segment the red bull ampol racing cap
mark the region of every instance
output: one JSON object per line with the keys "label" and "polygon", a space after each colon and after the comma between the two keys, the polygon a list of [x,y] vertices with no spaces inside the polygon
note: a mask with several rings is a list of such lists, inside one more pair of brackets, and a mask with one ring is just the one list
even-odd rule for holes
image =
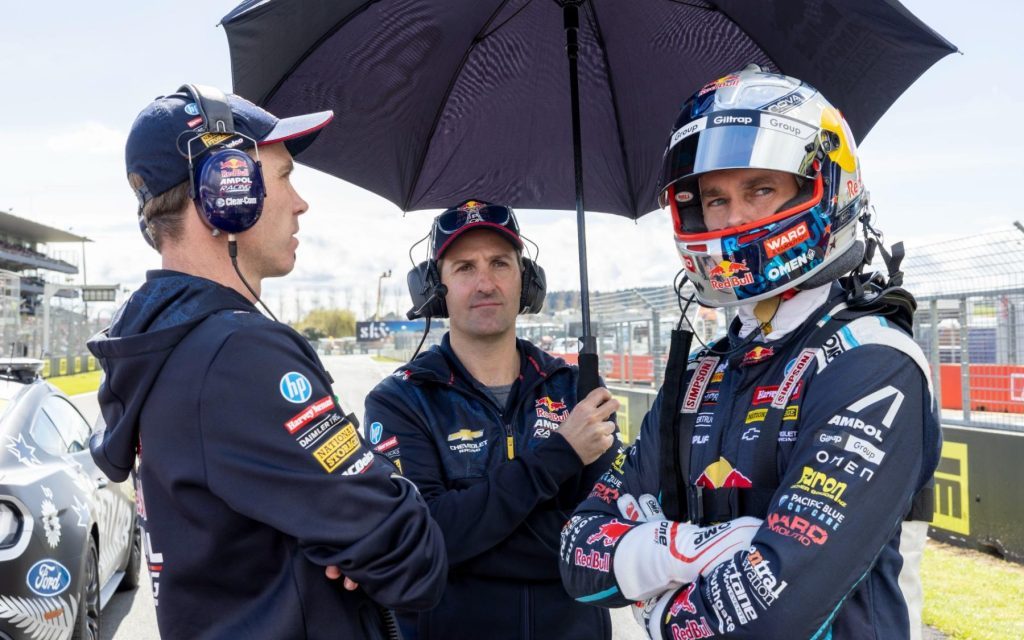
{"label": "red bull ampol racing cap", "polygon": [[199,139],[200,143],[191,145],[193,161],[211,147],[249,148],[254,140],[261,146],[283,142],[293,157],[297,156],[313,142],[320,130],[333,119],[333,111],[325,111],[280,119],[245,99],[233,94],[224,95],[232,116],[237,140],[225,135],[208,132],[200,107],[188,92],[179,92],[155,99],[138,115],[131,128],[125,150],[127,172],[139,175],[145,185],[136,191],[141,204],[189,180],[189,141]]}

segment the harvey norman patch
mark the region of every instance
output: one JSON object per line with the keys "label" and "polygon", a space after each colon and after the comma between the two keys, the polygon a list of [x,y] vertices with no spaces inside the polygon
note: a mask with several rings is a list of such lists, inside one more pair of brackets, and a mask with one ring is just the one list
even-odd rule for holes
{"label": "harvey norman patch", "polygon": [[312,421],[326,412],[334,408],[334,403],[331,396],[326,396],[305,408],[283,424],[290,434],[294,434]]}
{"label": "harvey norman patch", "polygon": [[313,451],[313,456],[329,474],[334,471],[350,457],[360,448],[360,441],[357,433],[352,424],[348,423],[341,429],[327,440],[320,447]]}

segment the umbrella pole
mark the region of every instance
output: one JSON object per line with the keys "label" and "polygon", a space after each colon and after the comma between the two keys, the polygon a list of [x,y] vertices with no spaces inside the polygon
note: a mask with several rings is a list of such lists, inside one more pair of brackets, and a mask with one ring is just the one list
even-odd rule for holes
{"label": "umbrella pole", "polygon": [[583,187],[582,148],[578,71],[578,53],[579,7],[584,0],[559,0],[563,8],[564,26],[566,33],[566,49],[569,65],[573,147],[575,182],[575,191],[581,287],[582,344],[578,355],[579,373],[577,389],[577,396],[580,400],[599,385],[596,340],[591,331],[588,272],[587,265],[585,216],[584,212]]}

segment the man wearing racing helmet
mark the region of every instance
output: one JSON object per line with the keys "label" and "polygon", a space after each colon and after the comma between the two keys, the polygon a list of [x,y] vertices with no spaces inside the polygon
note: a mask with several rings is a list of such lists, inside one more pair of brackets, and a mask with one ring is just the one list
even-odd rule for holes
{"label": "man wearing racing helmet", "polygon": [[[940,441],[927,362],[909,334],[914,301],[905,291],[846,275],[864,262],[864,243],[857,239],[856,224],[867,208],[853,137],[841,114],[815,89],[797,79],[748,68],[706,85],[684,104],[664,157],[661,198],[671,208],[677,245],[697,300],[707,307],[735,307],[738,313],[726,337],[693,355],[685,366],[671,355],[665,382],[619,474],[620,496],[616,502],[584,501],[562,533],[562,575],[568,591],[579,600],[612,607],[637,601],[636,616],[651,638],[919,638],[921,632],[919,563],[930,515],[930,482],[939,457]],[[611,554],[610,567],[602,574],[565,560],[595,550]]]}

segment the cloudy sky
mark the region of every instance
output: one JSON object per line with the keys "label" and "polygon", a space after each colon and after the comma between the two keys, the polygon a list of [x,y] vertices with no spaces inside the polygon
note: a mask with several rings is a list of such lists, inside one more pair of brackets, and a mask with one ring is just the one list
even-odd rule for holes
{"label": "cloudy sky", "polygon": [[[123,147],[128,128],[138,111],[150,100],[188,81],[231,88],[226,37],[216,23],[237,3],[233,0],[111,0],[98,2],[4,3],[0,42],[0,210],[90,237],[87,261],[89,283],[138,285],[145,269],[158,267],[158,255],[143,244],[134,223],[135,200],[124,180]],[[1015,136],[1024,104],[1022,83],[1024,4],[1017,0],[904,0],[904,5],[963,51],[942,60],[919,80],[882,119],[860,147],[865,179],[888,240],[903,239],[913,245],[1005,227],[1024,216],[1024,208],[1010,187],[1020,181]],[[265,285],[272,308],[289,316],[314,304],[348,306],[360,313],[372,312],[378,276],[389,268],[395,276],[385,282],[384,309],[409,307],[404,288],[408,246],[426,232],[430,216],[426,211],[404,215],[392,204],[364,190],[302,166],[293,180],[312,208],[302,219],[298,268],[291,276]],[[678,266],[666,214],[653,213],[635,222],[612,216],[588,215],[588,245],[592,291],[669,283]],[[551,290],[579,288],[573,212],[522,211],[519,217],[525,232],[538,243]]]}

